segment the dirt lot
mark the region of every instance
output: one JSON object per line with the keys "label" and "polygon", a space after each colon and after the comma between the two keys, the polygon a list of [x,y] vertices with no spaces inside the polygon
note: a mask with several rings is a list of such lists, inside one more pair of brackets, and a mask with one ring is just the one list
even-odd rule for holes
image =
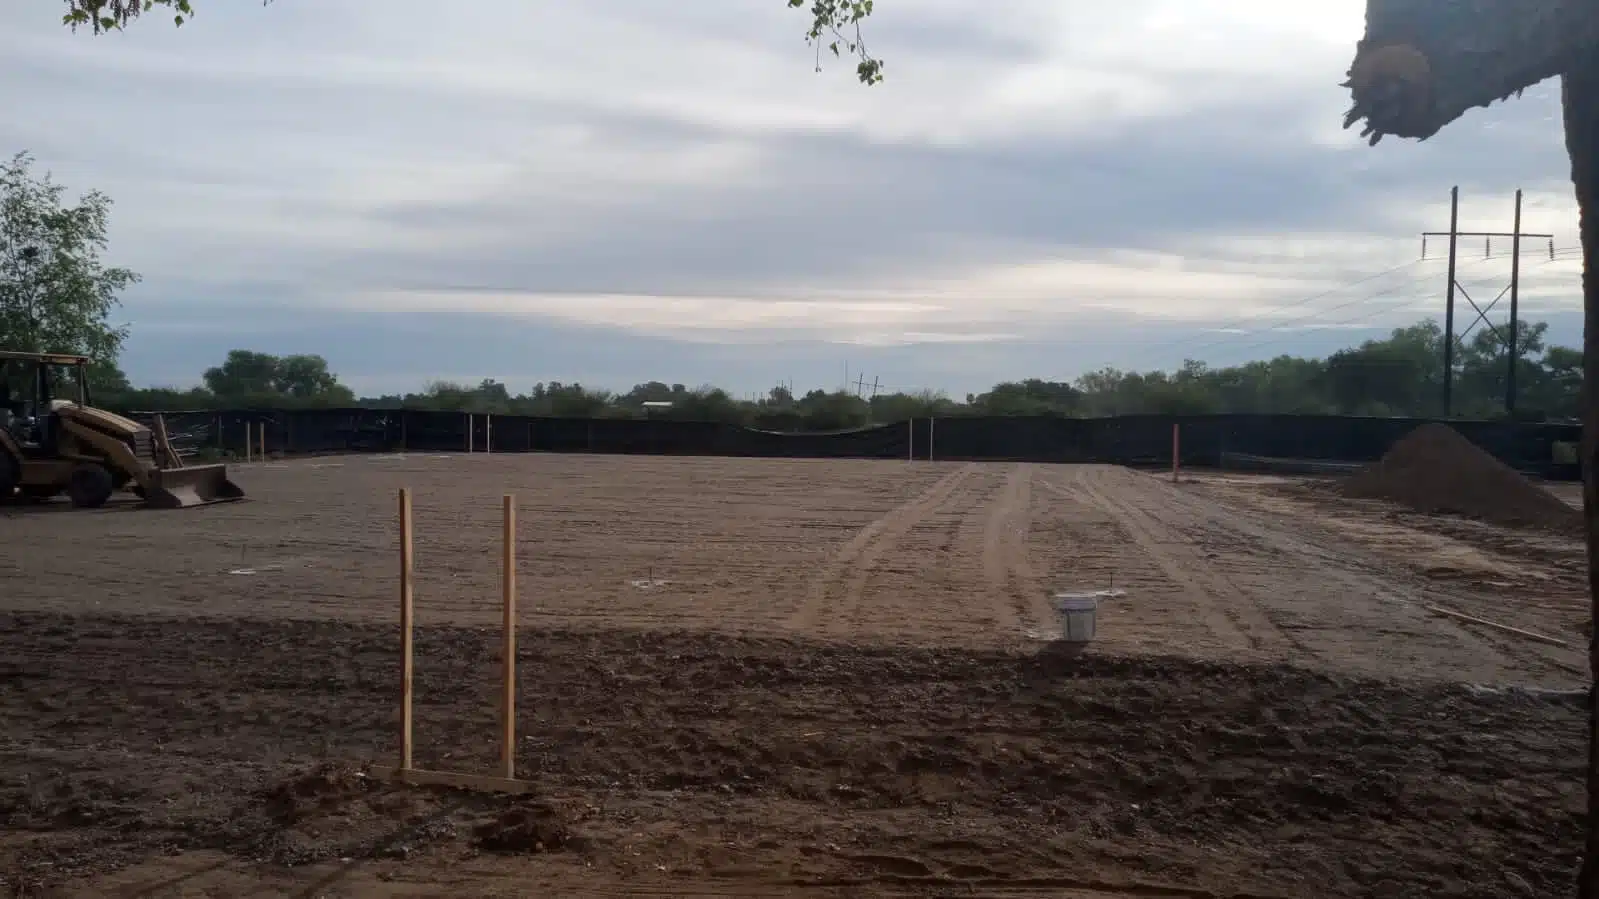
{"label": "dirt lot", "polygon": [[[546,456],[416,456],[265,463],[236,469],[253,502],[181,512],[0,510],[0,893],[127,896],[788,895],[1550,896],[1568,894],[1581,836],[1583,566],[1577,542],[1354,503],[1286,479],[1198,476],[1181,483],[1112,467]],[[518,766],[538,791],[519,800],[378,787],[359,774],[362,763],[393,759],[397,715],[395,491],[413,487],[417,514],[418,764],[486,772],[494,758],[500,495],[518,495],[522,615]],[[1099,640],[1080,656],[1061,652],[1046,597],[1074,589],[1125,591],[1101,607]],[[1443,616],[1429,605],[1480,615],[1568,642],[1557,646]]]}

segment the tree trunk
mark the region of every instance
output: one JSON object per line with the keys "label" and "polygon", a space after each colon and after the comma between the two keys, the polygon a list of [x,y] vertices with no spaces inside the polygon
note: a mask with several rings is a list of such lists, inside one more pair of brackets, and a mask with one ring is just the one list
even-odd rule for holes
{"label": "tree trunk", "polygon": [[1585,312],[1582,391],[1583,427],[1583,489],[1591,612],[1589,647],[1592,682],[1589,695],[1587,786],[1587,831],[1578,887],[1578,899],[1599,899],[1599,274],[1594,265],[1599,256],[1599,196],[1595,196],[1599,175],[1599,59],[1591,58],[1563,76],[1564,120],[1573,181],[1580,211],[1580,229],[1584,263],[1582,279]]}

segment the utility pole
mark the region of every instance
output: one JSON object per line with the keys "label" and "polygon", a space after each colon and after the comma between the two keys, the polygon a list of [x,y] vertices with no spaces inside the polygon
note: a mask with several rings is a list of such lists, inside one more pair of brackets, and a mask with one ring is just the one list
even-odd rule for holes
{"label": "utility pole", "polygon": [[[1459,189],[1457,185],[1451,188],[1451,203],[1447,273],[1448,283],[1447,287],[1443,356],[1442,418],[1449,418],[1452,414],[1454,295],[1457,283],[1456,276]],[[1423,234],[1423,256],[1425,257],[1427,235]]]}
{"label": "utility pole", "polygon": [[1553,234],[1543,233],[1523,233],[1520,228],[1522,191],[1518,190],[1516,196],[1515,226],[1512,232],[1459,231],[1458,226],[1459,187],[1451,188],[1450,230],[1446,232],[1423,232],[1422,257],[1426,259],[1428,238],[1446,236],[1449,240],[1443,357],[1442,418],[1452,417],[1452,391],[1454,356],[1454,299],[1458,290],[1478,314],[1467,332],[1479,322],[1497,334],[1497,330],[1487,318],[1488,313],[1498,301],[1498,296],[1485,307],[1479,307],[1456,279],[1457,244],[1460,237],[1482,237],[1485,241],[1485,256],[1491,256],[1491,242],[1494,237],[1512,238],[1513,254],[1511,283],[1506,290],[1511,294],[1511,336],[1507,339],[1501,334],[1501,340],[1507,344],[1511,372],[1507,385],[1506,411],[1513,411],[1515,386],[1514,373],[1517,352],[1516,337],[1518,309],[1520,240],[1524,237],[1548,238],[1551,258],[1554,254]]}
{"label": "utility pole", "polygon": [[1510,303],[1509,332],[1507,339],[1507,373],[1505,407],[1507,414],[1515,412],[1516,392],[1516,373],[1518,357],[1518,305],[1522,207],[1523,191],[1518,188],[1515,195],[1514,219],[1512,245],[1511,280],[1509,289]]}

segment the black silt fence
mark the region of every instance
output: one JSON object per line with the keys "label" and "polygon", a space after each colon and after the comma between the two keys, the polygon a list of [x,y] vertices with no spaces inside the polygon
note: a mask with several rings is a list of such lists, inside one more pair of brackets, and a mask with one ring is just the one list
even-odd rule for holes
{"label": "black silt fence", "polygon": [[[163,413],[166,425],[181,452],[244,455],[247,431],[265,435],[269,454],[317,454],[408,451],[443,452],[479,451],[782,457],[977,460],[1169,465],[1173,425],[1180,426],[1180,460],[1187,467],[1223,466],[1228,456],[1307,461],[1362,463],[1378,460],[1400,437],[1431,420],[1287,415],[1133,416],[1093,419],[1030,417],[970,417],[923,419],[828,433],[791,433],[759,430],[712,422],[634,419],[570,419],[415,410],[332,409],[302,410],[241,409]],[[1580,425],[1518,422],[1452,421],[1448,423],[1480,447],[1515,468],[1551,478],[1574,479],[1581,476],[1577,465],[1557,463],[1554,444],[1579,441]],[[136,419],[153,422],[153,413],[132,413]]]}

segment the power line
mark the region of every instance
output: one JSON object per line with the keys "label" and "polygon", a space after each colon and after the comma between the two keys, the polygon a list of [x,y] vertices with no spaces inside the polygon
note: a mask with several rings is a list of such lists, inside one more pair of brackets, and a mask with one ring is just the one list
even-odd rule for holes
{"label": "power line", "polygon": [[[1237,320],[1216,326],[1215,330],[1228,330],[1272,314],[1301,307],[1315,301],[1396,273],[1419,264],[1427,260],[1419,258],[1291,302],[1256,312]],[[1146,353],[1159,351],[1186,343],[1185,339],[1176,340],[1144,347]]]}
{"label": "power line", "polygon": [[[1394,312],[1417,299],[1412,297],[1400,303],[1390,304],[1374,314],[1365,313],[1348,319],[1324,323],[1329,327],[1337,327],[1369,321],[1381,315]],[[1570,259],[1572,255],[1580,254],[1580,250],[1558,251],[1554,257],[1534,264],[1528,268],[1535,268]],[[1236,348],[1237,352],[1244,352],[1281,342],[1281,337],[1274,337],[1266,340]],[[1485,283],[1487,278],[1480,282],[1467,282],[1472,284]]]}
{"label": "power line", "polygon": [[[1283,326],[1312,320],[1323,315],[1371,302],[1373,300],[1412,288],[1433,275],[1424,274],[1412,278],[1403,283],[1355,298],[1355,299],[1304,315],[1276,321],[1269,330],[1281,330]],[[1250,336],[1248,332],[1232,334],[1196,347],[1191,351],[1196,353]],[[1469,261],[1467,264],[1479,264],[1487,259]]]}
{"label": "power line", "polygon": [[[1380,297],[1390,295],[1408,287],[1418,284],[1432,275],[1418,275],[1402,284],[1366,295],[1310,314],[1277,322],[1271,330],[1278,330],[1284,325],[1313,320],[1321,315],[1364,304]],[[1578,247],[1556,251],[1549,259],[1541,260],[1528,267],[1539,267],[1581,256],[1581,251]],[[1231,335],[1194,348],[1194,352],[1210,349],[1231,341],[1248,337],[1248,333]],[[1471,259],[1458,264],[1457,268],[1467,266],[1477,266],[1489,261],[1508,258],[1502,254]],[[1490,279],[1485,278],[1466,282],[1476,287],[1487,284]],[[1249,349],[1274,342],[1269,340],[1262,343],[1250,344],[1238,349]],[[1328,324],[1336,324],[1362,320],[1363,316],[1357,318]],[[1400,305],[1385,306],[1384,312],[1398,309]]]}

